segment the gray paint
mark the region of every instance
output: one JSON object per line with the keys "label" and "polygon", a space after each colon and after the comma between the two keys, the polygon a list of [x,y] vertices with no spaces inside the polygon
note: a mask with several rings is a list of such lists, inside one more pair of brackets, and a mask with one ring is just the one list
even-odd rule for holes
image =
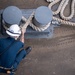
{"label": "gray paint", "polygon": [[22,16],[22,13],[20,9],[15,6],[10,6],[6,8],[5,8],[3,12],[3,18],[6,23],[11,24],[19,24],[21,20]]}
{"label": "gray paint", "polygon": [[52,12],[48,7],[44,6],[41,6],[37,8],[35,12],[34,19],[34,24],[39,26],[41,26],[39,25],[44,26],[50,22],[51,22],[53,14],[52,16]]}
{"label": "gray paint", "polygon": [[[41,32],[37,31],[36,31],[29,26],[28,26],[25,34],[25,38],[28,38],[26,39],[31,38],[51,38],[53,34],[53,28],[54,30],[53,26],[51,26],[47,29],[46,30]],[[24,17],[25,16],[28,20],[28,18],[31,14],[32,12],[36,10],[37,9],[23,9],[21,10]],[[4,37],[8,37],[7,36],[5,32],[4,30],[3,34],[4,32]],[[0,14],[2,11],[3,10],[0,10]]]}

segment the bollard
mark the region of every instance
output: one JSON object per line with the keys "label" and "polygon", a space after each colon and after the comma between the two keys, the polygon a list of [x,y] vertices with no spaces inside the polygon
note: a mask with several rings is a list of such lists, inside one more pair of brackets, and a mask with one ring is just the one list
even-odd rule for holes
{"label": "bollard", "polygon": [[18,7],[14,6],[10,6],[6,7],[3,11],[1,15],[1,34],[4,35],[6,34],[7,35],[5,31],[7,31],[5,29],[9,28],[12,24],[16,24],[20,25],[20,24],[22,17],[22,12]]}
{"label": "bollard", "polygon": [[[1,15],[2,19],[1,18],[2,23],[1,21],[1,26],[4,26],[3,24],[5,23],[5,27],[7,24],[7,27],[11,25],[17,23],[15,24],[22,25],[26,22],[23,23],[22,20],[22,16],[23,16],[27,19],[29,18],[27,17],[31,17],[30,16],[34,10],[35,12],[35,13],[33,17],[31,22],[35,24],[34,25],[38,28],[41,28],[39,27],[43,28],[42,27],[45,28],[47,24],[50,25],[47,23],[50,23],[52,19],[52,12],[48,7],[44,6],[39,7],[36,9],[21,9],[21,10],[15,7],[15,6],[12,6],[8,7],[5,9],[4,10],[2,13],[2,17]],[[35,30],[36,29],[34,29],[29,25],[27,28],[25,35],[25,38],[51,38],[53,35],[53,29],[54,29],[52,25],[51,25],[46,29],[45,30],[40,32]],[[5,38],[6,37],[9,36],[5,33],[7,32],[2,31],[1,32]],[[16,11],[14,12],[16,12],[18,13],[16,13],[12,12],[14,11],[10,12],[12,10],[9,8],[13,8],[11,9]],[[6,13],[7,11],[8,13],[9,14]],[[2,30],[4,29],[2,28],[1,28]],[[18,12],[19,11],[19,14]]]}
{"label": "bollard", "polygon": [[10,6],[6,8],[5,8],[2,14],[3,18],[4,21],[6,25],[18,24],[19,25],[22,18],[22,13],[20,9],[18,7],[14,6]]}
{"label": "bollard", "polygon": [[51,23],[52,17],[52,12],[48,7],[44,6],[41,6],[37,8],[35,12],[34,19],[33,17],[33,22],[37,27],[41,27],[46,26],[50,21]]}

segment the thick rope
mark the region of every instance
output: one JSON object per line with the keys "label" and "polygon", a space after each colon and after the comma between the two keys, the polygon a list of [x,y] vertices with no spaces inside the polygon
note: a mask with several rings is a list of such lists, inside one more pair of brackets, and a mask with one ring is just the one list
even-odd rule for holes
{"label": "thick rope", "polygon": [[[60,4],[57,10],[55,11],[53,11],[53,15],[56,15],[60,13],[61,18],[65,20],[69,20],[73,18],[74,14],[74,8],[75,0],[72,0],[71,7],[71,12],[70,16],[66,17],[65,17],[63,13],[64,11],[64,10],[68,4],[69,2],[69,0],[61,0],[63,1],[59,0],[54,0],[56,1],[53,0],[54,1],[50,3],[48,7],[51,9],[53,5],[54,5],[59,2],[61,3]],[[50,1],[48,0],[49,3],[51,0]],[[60,2],[60,1],[61,1],[62,2]]]}
{"label": "thick rope", "polygon": [[74,14],[74,8],[75,0],[72,0],[71,7],[71,14],[67,17],[65,17],[63,13],[64,13],[64,9],[65,9],[69,2],[69,0],[65,0],[64,4],[60,12],[60,14],[61,18],[65,20],[69,20],[73,18]]}
{"label": "thick rope", "polygon": [[[35,29],[37,31],[41,32],[42,31],[46,30],[50,25],[50,23],[49,23],[45,26],[44,27],[40,27],[40,28],[35,25],[32,23],[32,19],[34,16],[34,12],[32,12],[32,13],[28,19],[27,19],[23,16],[22,15],[22,20],[26,23],[22,25],[20,25],[20,27],[24,32],[29,24],[33,29]],[[3,26],[7,31],[8,27],[4,24],[6,23],[3,23]]]}
{"label": "thick rope", "polygon": [[[54,4],[55,4],[59,2],[61,3],[60,4],[58,8],[55,12],[53,10],[53,15],[56,15],[60,13],[61,16],[64,20],[63,20],[53,16],[53,20],[55,20],[62,24],[73,26],[75,26],[75,23],[67,21],[64,21],[67,20],[71,19],[74,15],[74,8],[75,0],[72,0],[71,9],[71,15],[69,17],[65,17],[63,14],[64,10],[67,5],[69,1],[70,0],[61,0],[63,1],[59,0],[47,0],[47,2],[51,2],[48,7],[49,7],[50,10],[51,8]],[[37,31],[41,31],[39,32],[46,30],[50,25],[50,24],[49,22],[46,26],[42,27],[38,27],[32,23],[32,19],[33,19],[35,13],[33,12],[28,19],[28,20],[23,16],[22,15],[22,20],[25,21],[25,25],[24,23],[23,27],[20,27],[24,30],[26,30],[27,26],[29,25],[34,29]],[[9,29],[5,26],[4,24],[4,28],[7,29]],[[60,1],[61,1],[62,2],[60,2]]]}
{"label": "thick rope", "polygon": [[32,19],[34,16],[33,12],[30,16],[31,17],[27,20],[24,16],[22,16],[22,20],[26,22],[26,24],[24,24],[22,28],[25,29],[27,28],[27,25],[29,25],[34,29],[37,31],[41,32],[42,31],[46,30],[50,25],[50,24],[49,22],[46,26],[42,27],[38,27],[32,23]]}
{"label": "thick rope", "polygon": [[67,21],[54,17],[53,16],[53,20],[55,20],[61,23],[62,24],[71,26],[75,26],[75,23]]}
{"label": "thick rope", "polygon": [[[60,11],[63,4],[63,3],[64,2],[60,3],[60,7],[57,7],[59,8],[55,11],[51,11],[53,12],[53,15],[57,15]],[[56,0],[52,2],[48,5],[49,9],[51,9],[53,5],[54,5],[60,1],[61,0]],[[48,2],[49,2],[49,1],[48,0]]]}
{"label": "thick rope", "polygon": [[56,0],[54,0],[47,0],[47,2],[52,2]]}
{"label": "thick rope", "polygon": [[73,18],[74,14],[74,10],[75,0],[72,0],[71,7],[71,12],[70,16],[66,17],[63,15],[64,10],[66,7],[69,1],[70,0],[61,0],[63,1],[60,0],[52,0],[54,1],[50,0],[47,0],[47,2],[51,2],[48,7],[50,8],[48,9],[51,9],[53,5],[59,2],[60,1],[61,1],[61,2],[58,8],[55,12],[53,11],[52,11],[54,16],[55,15],[56,15],[60,13],[60,15],[62,18],[63,19],[56,18],[58,17],[53,17],[53,20],[56,20],[62,24],[68,25],[75,26],[75,23],[67,21],[64,20],[69,20]]}
{"label": "thick rope", "polygon": [[34,13],[35,12],[33,12],[28,19],[28,21],[23,15],[22,20],[26,22],[25,23],[22,27],[22,30],[25,31],[25,30],[30,23],[33,17]]}

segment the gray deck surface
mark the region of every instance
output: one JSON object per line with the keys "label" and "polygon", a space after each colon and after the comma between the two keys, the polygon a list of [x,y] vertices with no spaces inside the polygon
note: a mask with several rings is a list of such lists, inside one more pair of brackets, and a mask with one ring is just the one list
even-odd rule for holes
{"label": "gray deck surface", "polygon": [[[49,39],[25,39],[25,44],[26,48],[27,46],[31,46],[32,48],[32,52],[21,62],[15,75],[75,75],[75,27],[68,26],[64,25],[61,25],[61,27],[58,27],[54,29],[54,33],[53,38]],[[7,6],[11,5],[15,5],[20,8],[24,8],[22,9],[27,8],[27,9],[30,8],[28,9],[33,8],[37,8],[38,6],[45,5],[47,6],[49,4],[44,0],[0,0],[0,9],[2,9],[6,7]],[[68,9],[64,12],[67,14],[69,14],[69,7],[66,8]],[[0,74],[1,75],[6,75],[4,74]],[[74,17],[75,19],[75,16]],[[75,20],[74,21],[75,23]]]}

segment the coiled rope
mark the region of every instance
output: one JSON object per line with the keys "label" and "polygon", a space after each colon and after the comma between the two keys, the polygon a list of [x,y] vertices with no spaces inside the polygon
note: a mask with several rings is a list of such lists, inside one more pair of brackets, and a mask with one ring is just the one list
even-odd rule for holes
{"label": "coiled rope", "polygon": [[33,12],[28,19],[28,20],[23,16],[22,15],[22,20],[26,22],[23,26],[23,27],[21,28],[26,29],[29,24],[34,30],[35,28],[35,30],[40,32],[46,30],[50,25],[50,24],[49,22],[46,26],[42,27],[38,27],[32,23],[32,19],[33,19],[35,12],[34,14],[34,10]]}
{"label": "coiled rope", "polygon": [[[47,0],[47,2],[51,2],[48,7],[49,7],[50,10],[54,4],[55,5],[57,3],[60,2],[60,4],[58,8],[55,12],[54,11],[52,11],[53,12],[53,15],[56,15],[60,13],[60,15],[62,19],[53,16],[53,20],[55,20],[61,23],[60,23],[65,25],[75,26],[75,23],[67,21],[66,20],[69,20],[73,18],[74,15],[74,5],[75,5],[75,0],[72,0],[72,3],[71,3],[71,13],[70,16],[67,17],[65,17],[63,13],[65,8],[66,8],[66,6],[68,5],[69,0],[62,0],[62,1],[61,0]],[[50,26],[50,23],[48,25],[46,25],[46,27],[42,27],[42,28],[37,27],[36,25],[33,24],[32,22],[32,19],[29,25],[34,29],[37,31],[43,31],[46,29]],[[24,17],[22,18],[23,20],[27,21],[27,19]],[[32,18],[35,16],[33,15]],[[60,1],[61,1],[61,2]]]}
{"label": "coiled rope", "polygon": [[[72,3],[71,3],[71,13],[70,16],[67,17],[65,17],[63,13],[65,8],[65,9],[69,1],[69,0],[47,0],[47,2],[50,2],[49,6],[48,6],[50,10],[54,4],[55,5],[56,3],[60,2],[60,4],[57,10],[55,12],[54,11],[52,11],[53,12],[53,15],[56,15],[60,13],[60,15],[62,19],[53,16],[53,20],[55,20],[58,21],[60,23],[65,25],[75,26],[75,23],[67,21],[66,20],[69,20],[72,19],[74,15],[74,5],[75,5],[75,0],[72,0]],[[43,27],[38,27],[32,23],[32,19],[33,19],[35,13],[34,12],[30,15],[30,17],[27,19],[24,16],[22,16],[22,20],[25,21],[25,24],[23,25],[23,27],[21,27],[22,29],[25,30],[29,24],[32,28],[35,29],[36,31],[43,31],[46,30],[50,26],[50,23],[47,24],[46,26]],[[4,25],[4,28],[7,29],[7,27]],[[61,1],[61,2],[60,1]]]}
{"label": "coiled rope", "polygon": [[[20,27],[24,32],[29,24],[34,30],[35,28],[35,30],[40,32],[46,30],[50,25],[50,24],[49,22],[46,26],[42,27],[38,27],[32,23],[32,19],[33,19],[35,12],[34,14],[34,10],[28,19],[26,19],[23,15],[22,17],[22,21],[26,22],[22,25],[20,25]],[[3,22],[3,26],[7,31],[8,28],[5,24],[5,22]]]}
{"label": "coiled rope", "polygon": [[[61,23],[61,24],[70,25],[70,26],[75,26],[75,23],[67,21],[66,20],[69,20],[72,19],[74,15],[74,5],[75,5],[75,0],[72,0],[72,2],[71,2],[71,13],[70,16],[67,17],[64,16],[64,14],[63,14],[64,10],[68,4],[69,0],[47,0],[47,2],[51,2],[48,7],[49,7],[50,10],[54,4],[55,5],[56,3],[60,2],[58,9],[56,11],[52,11],[53,12],[53,15],[56,15],[60,13],[60,15],[62,19],[53,16],[53,20],[56,20]],[[61,1],[61,2],[60,1]]]}

